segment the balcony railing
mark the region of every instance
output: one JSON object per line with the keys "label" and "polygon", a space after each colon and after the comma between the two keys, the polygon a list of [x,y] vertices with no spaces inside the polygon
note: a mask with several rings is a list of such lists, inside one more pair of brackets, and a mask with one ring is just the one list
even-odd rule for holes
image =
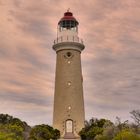
{"label": "balcony railing", "polygon": [[83,44],[83,40],[76,36],[60,36],[62,37],[58,37],[58,38],[54,40],[54,44],[65,42],[75,42]]}

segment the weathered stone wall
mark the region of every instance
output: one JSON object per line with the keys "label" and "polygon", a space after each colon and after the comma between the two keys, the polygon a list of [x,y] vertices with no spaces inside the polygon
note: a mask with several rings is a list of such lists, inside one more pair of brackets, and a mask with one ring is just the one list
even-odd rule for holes
{"label": "weathered stone wall", "polygon": [[81,52],[77,50],[71,49],[62,49],[64,50],[60,50],[57,52],[56,67],[56,71],[55,86],[54,105],[53,124],[53,126],[61,131],[61,135],[64,135],[65,131],[65,121],[69,119],[73,121],[73,130],[75,134],[79,132],[84,126],[85,115],[84,110],[83,91],[83,81],[81,67]]}

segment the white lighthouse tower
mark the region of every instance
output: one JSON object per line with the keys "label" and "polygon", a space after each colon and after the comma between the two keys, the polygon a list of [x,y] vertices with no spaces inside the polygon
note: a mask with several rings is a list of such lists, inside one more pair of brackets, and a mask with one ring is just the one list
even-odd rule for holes
{"label": "white lighthouse tower", "polygon": [[83,89],[83,80],[81,66],[81,53],[84,48],[83,42],[78,36],[78,21],[74,18],[72,13],[68,11],[64,13],[64,17],[60,19],[58,23],[57,34],[57,38],[54,42],[53,48],[56,52],[57,56],[56,61],[56,67],[55,88],[54,103],[53,124],[54,128],[57,128],[61,133],[61,137],[69,139],[70,138],[74,138],[79,137],[78,133],[84,126],[85,114],[84,110]]}

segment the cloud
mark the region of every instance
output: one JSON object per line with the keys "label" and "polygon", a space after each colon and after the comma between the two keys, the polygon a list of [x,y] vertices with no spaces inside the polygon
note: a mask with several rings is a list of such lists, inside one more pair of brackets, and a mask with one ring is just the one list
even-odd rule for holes
{"label": "cloud", "polygon": [[32,0],[28,1],[14,0],[1,0],[0,3],[0,60],[0,100],[2,105],[0,108],[0,112],[10,113],[25,120],[32,125],[46,122],[51,124],[52,120],[53,103],[56,55],[52,49],[53,41],[56,37],[57,23],[69,7],[79,22],[79,36],[83,38],[86,47],[82,54],[82,63],[84,83],[84,91],[86,114],[86,118],[88,119],[94,116],[97,117],[104,117],[113,120],[117,115],[125,119],[129,119],[129,110],[138,109],[140,104],[139,100],[140,82],[139,72],[140,66],[139,62],[140,56],[140,42],[139,38],[140,34],[140,19],[139,15],[140,9],[140,5],[138,0],[117,1],[109,0],[100,1],[96,0],[80,1],[49,0],[44,0],[36,1]]}

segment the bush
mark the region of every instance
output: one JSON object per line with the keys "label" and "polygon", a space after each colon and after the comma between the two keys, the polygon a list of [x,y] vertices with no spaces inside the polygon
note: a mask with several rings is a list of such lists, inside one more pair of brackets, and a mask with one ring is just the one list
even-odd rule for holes
{"label": "bush", "polygon": [[53,129],[51,126],[42,124],[43,125],[37,125],[33,128],[32,129],[30,133],[30,135],[29,139],[32,140],[43,140],[58,139],[60,137],[60,133],[57,129]]}
{"label": "bush", "polygon": [[98,119],[93,118],[89,121],[90,122],[86,121],[85,128],[84,128],[79,132],[79,136],[80,135],[82,140],[89,140],[94,139],[97,135],[102,134],[104,129],[103,128],[107,121],[108,122],[110,121],[103,119],[98,120]]}
{"label": "bush", "polygon": [[133,132],[128,130],[124,130],[120,132],[119,132],[113,140],[140,140],[140,136],[139,136]]}

